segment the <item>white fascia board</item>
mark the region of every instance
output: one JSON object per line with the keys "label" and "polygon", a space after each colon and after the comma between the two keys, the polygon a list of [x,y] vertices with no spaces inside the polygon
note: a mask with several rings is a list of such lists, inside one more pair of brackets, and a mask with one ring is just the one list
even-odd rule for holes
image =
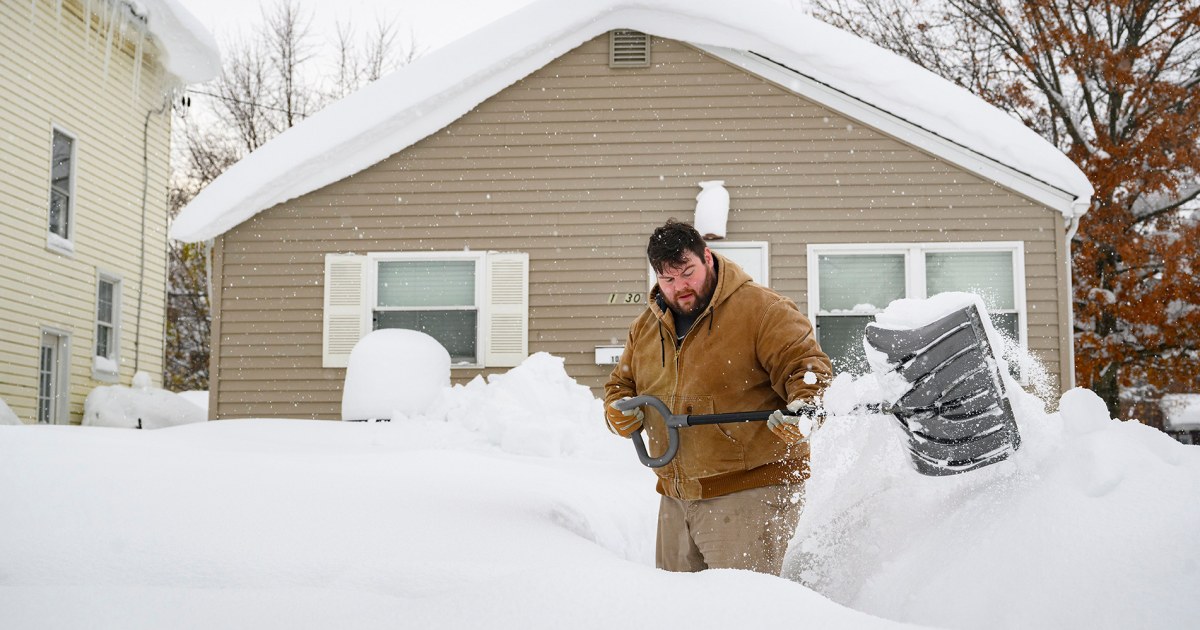
{"label": "white fascia board", "polygon": [[852,96],[793,69],[751,52],[698,44],[691,44],[697,48],[797,94],[850,117],[908,144],[942,158],[971,172],[1062,213],[1065,218],[1081,214],[1076,196],[1022,171],[1018,170],[897,116],[877,106]]}

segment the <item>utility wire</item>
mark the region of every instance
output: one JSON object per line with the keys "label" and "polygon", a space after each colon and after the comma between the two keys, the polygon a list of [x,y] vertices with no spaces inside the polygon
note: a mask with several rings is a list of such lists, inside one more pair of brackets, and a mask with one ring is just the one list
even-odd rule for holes
{"label": "utility wire", "polygon": [[[208,96],[225,101],[244,105],[248,105],[259,108],[276,111],[282,113],[288,113],[288,110],[273,106],[265,105],[255,102],[242,100],[218,94],[190,88],[185,91],[190,94],[196,94]],[[308,116],[308,112],[299,112],[298,115],[304,118]]]}

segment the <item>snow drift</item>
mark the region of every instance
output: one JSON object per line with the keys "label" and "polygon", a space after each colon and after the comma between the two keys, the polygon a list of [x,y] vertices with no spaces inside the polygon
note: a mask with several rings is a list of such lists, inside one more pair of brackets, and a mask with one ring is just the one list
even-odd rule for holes
{"label": "snow drift", "polygon": [[1143,426],[1111,420],[1093,393],[1072,389],[1049,414],[1040,400],[1020,393],[1014,398],[1024,446],[1007,461],[956,477],[923,477],[913,469],[894,419],[854,411],[879,385],[842,375],[827,394],[831,418],[813,437],[813,469],[805,511],[789,551],[784,579],[727,569],[689,576],[652,570],[656,502],[653,473],[638,463],[628,442],[604,432],[600,402],[564,373],[560,358],[539,353],[508,373],[447,389],[427,414],[369,423],[280,420],[236,420],[190,424],[152,432],[57,426],[0,426],[0,559],[0,627],[181,628],[239,627],[608,628],[639,624],[671,628],[766,627],[899,628],[904,622],[939,628],[1043,628],[1190,627],[1200,615],[1200,538],[1200,451]]}

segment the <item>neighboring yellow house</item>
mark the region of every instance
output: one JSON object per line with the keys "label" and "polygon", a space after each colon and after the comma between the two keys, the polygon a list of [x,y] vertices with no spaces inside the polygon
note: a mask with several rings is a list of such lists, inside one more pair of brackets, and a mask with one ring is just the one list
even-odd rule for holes
{"label": "neighboring yellow house", "polygon": [[79,423],[86,395],[97,385],[130,381],[136,370],[161,379],[164,340],[167,200],[171,103],[178,87],[216,77],[221,63],[212,36],[172,0],[5,0],[0,5],[0,396],[24,423]]}

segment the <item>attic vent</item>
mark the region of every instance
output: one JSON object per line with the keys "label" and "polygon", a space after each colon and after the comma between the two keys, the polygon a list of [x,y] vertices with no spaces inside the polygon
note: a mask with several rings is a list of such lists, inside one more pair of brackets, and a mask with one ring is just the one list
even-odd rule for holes
{"label": "attic vent", "polygon": [[611,68],[639,68],[650,67],[650,36],[641,32],[629,30],[615,30],[610,32],[610,57],[609,64]]}

